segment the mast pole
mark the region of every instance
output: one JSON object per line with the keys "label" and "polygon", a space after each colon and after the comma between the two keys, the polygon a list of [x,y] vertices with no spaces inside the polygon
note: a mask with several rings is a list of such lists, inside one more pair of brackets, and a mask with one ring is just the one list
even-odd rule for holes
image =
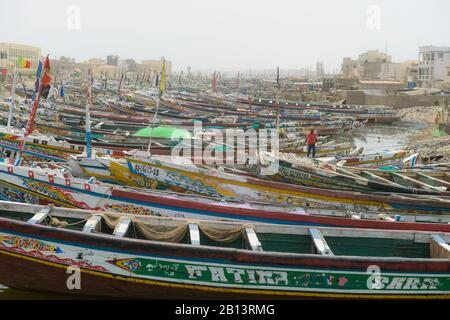
{"label": "mast pole", "polygon": [[163,59],[161,78],[159,85],[159,92],[157,100],[156,111],[155,110],[154,116],[151,127],[151,133],[147,150],[148,154],[150,154],[153,132],[154,125],[156,121],[159,108],[160,104],[160,101],[165,90],[165,83],[166,79],[165,70],[165,59]]}
{"label": "mast pole", "polygon": [[[20,144],[19,149],[17,156],[16,161],[14,165],[16,166],[21,165],[22,161],[22,155],[24,151],[27,137],[33,130],[33,125],[35,118],[37,110],[43,89],[43,82],[42,76],[48,71],[42,70],[42,72],[38,77],[38,89],[36,93],[33,105],[28,121],[25,133],[23,139]],[[44,68],[45,68],[44,64],[46,64],[44,62],[43,67]],[[47,58],[48,60],[48,55]]]}
{"label": "mast pole", "polygon": [[23,79],[22,74],[19,72],[18,74],[20,78],[20,81],[22,85],[23,89],[24,90],[26,99],[28,99],[28,93],[27,89],[25,85],[25,83]]}
{"label": "mast pole", "polygon": [[15,67],[14,69],[12,83],[11,102],[11,104],[8,117],[7,128],[8,132],[9,132],[11,124],[13,111],[14,110],[15,100],[15,94],[17,78],[17,72]]}
{"label": "mast pole", "polygon": [[90,159],[92,158],[92,154],[91,135],[91,131],[90,110],[90,106],[92,103],[92,80],[91,71],[89,68],[88,75],[88,82],[87,93],[86,114],[85,116],[86,120],[85,126],[86,128],[86,146],[87,158]]}
{"label": "mast pole", "polygon": [[[121,88],[123,76],[123,70],[122,72],[119,79],[118,88],[118,94],[120,100],[121,94]],[[120,71],[119,72],[120,74]]]}

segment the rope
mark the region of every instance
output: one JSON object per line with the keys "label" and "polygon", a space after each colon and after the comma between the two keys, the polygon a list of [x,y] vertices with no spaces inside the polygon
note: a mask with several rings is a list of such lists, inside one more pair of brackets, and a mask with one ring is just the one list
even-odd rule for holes
{"label": "rope", "polygon": [[114,186],[111,186],[109,190],[108,194],[105,194],[106,197],[101,197],[95,206],[100,207],[102,201],[106,200],[110,200],[109,199],[112,194],[114,190]]}
{"label": "rope", "polygon": [[74,226],[80,224],[85,223],[89,220],[87,218],[83,220],[81,220],[77,222],[71,223],[66,222],[68,221],[61,221],[55,217],[53,217],[49,215],[49,216],[51,219],[49,225],[54,227],[61,228],[65,228],[69,226]]}

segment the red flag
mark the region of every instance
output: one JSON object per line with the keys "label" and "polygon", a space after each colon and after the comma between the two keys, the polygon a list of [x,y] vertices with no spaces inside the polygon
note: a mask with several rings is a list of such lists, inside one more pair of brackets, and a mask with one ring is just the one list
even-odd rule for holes
{"label": "red flag", "polygon": [[2,70],[2,76],[6,76],[7,74],[7,69],[5,68],[3,69]]}
{"label": "red flag", "polygon": [[44,70],[50,71],[50,67],[49,56],[47,55],[44,65]]}
{"label": "red flag", "polygon": [[50,71],[50,67],[49,56],[47,55],[44,65],[43,70],[44,68],[44,73],[42,78],[43,84],[43,88],[46,88],[50,83],[52,79],[50,75],[49,76]]}
{"label": "red flag", "polygon": [[43,87],[46,88],[50,83],[52,79],[52,77],[46,72],[45,72],[42,78],[43,83]]}

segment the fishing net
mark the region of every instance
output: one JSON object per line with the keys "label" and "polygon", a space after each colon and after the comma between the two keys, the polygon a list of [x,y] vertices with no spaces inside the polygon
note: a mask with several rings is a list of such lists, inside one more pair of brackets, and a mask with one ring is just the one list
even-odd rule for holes
{"label": "fishing net", "polygon": [[106,213],[96,213],[102,217],[110,229],[114,229],[122,219],[131,219],[136,229],[141,233],[143,237],[149,240],[178,243],[184,238],[189,230],[189,224],[197,224],[200,231],[208,238],[213,241],[221,243],[230,243],[242,236],[246,228],[254,228],[252,224],[247,224],[235,226],[231,225],[227,225],[211,222],[204,222],[185,220],[187,221],[173,220],[164,221],[164,224],[157,224],[161,222],[156,220],[154,224],[144,222],[135,217],[123,216],[104,212]]}
{"label": "fishing net", "polygon": [[181,241],[185,237],[188,230],[188,224],[182,224],[177,226],[155,225],[145,224],[141,222],[135,223],[137,222],[133,221],[135,226],[141,233],[146,239],[155,241],[172,242],[177,243]]}
{"label": "fishing net", "polygon": [[252,228],[254,227],[250,225],[228,226],[215,223],[207,222],[198,223],[199,228],[205,236],[214,241],[224,243],[229,243],[234,241],[240,237],[245,229],[249,227]]}

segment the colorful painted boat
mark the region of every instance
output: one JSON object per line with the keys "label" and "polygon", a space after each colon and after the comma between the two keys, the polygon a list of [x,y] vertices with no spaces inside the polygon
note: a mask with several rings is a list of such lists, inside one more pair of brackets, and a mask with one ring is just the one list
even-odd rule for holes
{"label": "colorful painted boat", "polygon": [[[327,156],[327,157],[334,156],[344,156],[349,155],[353,150],[353,146],[349,143],[334,143],[333,141],[324,144],[320,144],[316,146],[316,156],[320,157]],[[299,156],[307,156],[307,146],[302,145],[301,148],[280,148],[280,152],[291,153],[295,154]],[[279,145],[282,145],[281,140]]]}
{"label": "colorful painted boat", "polygon": [[404,161],[409,155],[406,151],[399,151],[397,152],[387,152],[371,154],[365,154],[353,156],[336,156],[333,162],[341,166],[351,166],[367,168],[379,168],[385,166],[402,166]]}
{"label": "colorful painted boat", "polygon": [[312,228],[293,226],[277,226],[262,224],[242,224],[168,218],[142,217],[74,210],[0,202],[0,283],[12,288],[86,296],[132,298],[161,298],[161,291],[166,298],[179,299],[290,299],[294,298],[381,299],[450,299],[450,233],[442,233],[322,228]]}
{"label": "colorful painted boat", "polygon": [[372,182],[377,182],[389,185],[395,188],[406,188],[412,193],[426,192],[432,194],[434,193],[447,194],[450,187],[450,176],[449,169],[446,164],[441,164],[434,166],[416,166],[410,169],[397,170],[393,169],[380,170],[378,169],[366,169],[354,167],[334,167],[336,172],[346,174],[368,180]]}
{"label": "colorful painted boat", "polygon": [[446,181],[448,175],[444,172],[440,173],[436,172],[431,176],[425,174],[414,170],[404,172],[397,170],[375,170],[336,166],[326,163],[315,162],[311,160],[298,158],[291,155],[280,154],[279,166],[279,170],[276,176],[271,177],[272,180],[285,182],[326,189],[356,191],[368,193],[373,192],[391,192],[411,194],[423,194],[449,196],[450,181]]}
{"label": "colorful painted boat", "polygon": [[[145,187],[171,186],[189,192],[225,199],[235,199],[243,201],[262,202],[283,205],[341,208],[360,211],[367,210],[392,210],[400,212],[421,213],[439,213],[446,214],[450,213],[450,200],[444,197],[439,197],[423,195],[402,195],[387,193],[372,193],[368,194],[357,192],[322,189],[265,180],[248,176],[238,175],[191,165],[174,163],[170,157],[157,156],[146,157],[135,154],[126,158],[126,163],[111,158],[99,157],[94,158],[108,169],[111,175],[115,176],[119,179],[125,179],[134,185]],[[94,176],[96,172],[88,172]],[[113,170],[109,169],[114,166]]]}
{"label": "colorful painted boat", "polygon": [[[26,158],[30,160],[64,162],[70,154],[81,154],[84,150],[84,146],[76,145],[61,141],[56,141],[54,138],[46,136],[31,135],[26,138],[25,150],[24,150]],[[6,129],[2,128],[0,130],[0,154],[7,157],[15,158],[21,144],[24,139],[23,133],[8,133]]]}
{"label": "colorful painted boat", "polygon": [[[65,162],[73,155],[80,155],[85,153],[85,142],[78,144],[73,143],[63,140],[57,140],[51,136],[40,134],[35,134],[25,137],[25,159],[29,161],[37,161],[56,162],[60,163]],[[7,129],[0,127],[0,154],[9,158],[16,158],[20,145],[24,139],[23,133],[17,131],[9,133]],[[103,147],[100,146],[96,148],[96,153],[100,155],[108,155],[114,157],[120,158],[125,156],[125,154],[120,146],[109,146]],[[169,153],[171,148],[154,148],[157,155],[158,151],[163,152],[167,149]]]}
{"label": "colorful painted boat", "polygon": [[105,211],[112,210],[122,213],[128,213],[136,215],[151,215],[160,216],[242,221],[254,221],[275,224],[284,224],[368,228],[403,230],[416,230],[450,232],[450,216],[436,215],[403,214],[399,216],[388,212],[350,212],[343,210],[276,206],[265,203],[222,201],[212,198],[123,187],[71,177],[67,171],[37,167],[32,168],[6,165],[0,162],[0,197],[4,200],[35,204],[51,204],[63,207]]}

